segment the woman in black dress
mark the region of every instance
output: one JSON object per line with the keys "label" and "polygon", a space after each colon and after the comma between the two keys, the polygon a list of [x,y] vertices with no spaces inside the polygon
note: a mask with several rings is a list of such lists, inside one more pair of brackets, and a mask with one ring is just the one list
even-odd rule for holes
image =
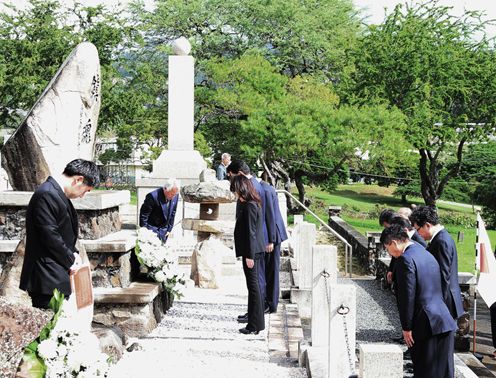
{"label": "woman in black dress", "polygon": [[261,258],[262,260],[265,246],[263,235],[263,223],[261,207],[261,200],[256,190],[250,180],[242,175],[236,175],[231,180],[231,191],[237,195],[238,199],[236,214],[236,223],[234,233],[235,248],[237,257],[242,256],[243,266],[248,292],[248,322],[246,328],[241,328],[239,331],[244,334],[256,334],[265,328],[264,321],[264,312],[263,301],[259,290],[257,266],[254,261]]}

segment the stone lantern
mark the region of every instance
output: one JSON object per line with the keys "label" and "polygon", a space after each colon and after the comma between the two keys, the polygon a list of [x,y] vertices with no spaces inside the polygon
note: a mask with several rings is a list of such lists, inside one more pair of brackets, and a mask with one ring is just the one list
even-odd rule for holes
{"label": "stone lantern", "polygon": [[235,221],[219,220],[219,205],[236,201],[236,197],[230,190],[230,183],[226,180],[218,181],[215,176],[215,170],[207,169],[200,174],[200,183],[185,186],[181,188],[181,196],[186,203],[200,203],[200,219],[183,218],[182,223],[183,230],[190,230],[198,232],[198,242],[195,247],[191,261],[191,277],[197,286],[207,288],[218,288],[218,280],[220,276],[223,256],[234,256],[234,252],[221,240],[224,234],[232,235],[234,229]]}

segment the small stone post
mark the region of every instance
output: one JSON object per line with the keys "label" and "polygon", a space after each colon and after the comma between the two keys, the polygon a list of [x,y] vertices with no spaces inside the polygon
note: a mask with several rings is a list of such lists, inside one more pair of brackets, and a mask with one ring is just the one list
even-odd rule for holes
{"label": "small stone post", "polygon": [[[352,374],[352,370],[350,366],[350,360],[354,370],[356,356],[355,355],[356,333],[356,288],[352,285],[346,285],[338,284],[331,287],[330,299],[331,303],[331,317],[329,329],[329,333],[330,347],[328,351],[329,371],[330,377],[346,377]],[[345,315],[340,315],[338,311],[345,313]]]}
{"label": "small stone post", "polygon": [[337,250],[336,246],[326,245],[315,245],[313,248],[313,268],[312,301],[311,324],[311,333],[312,347],[328,347],[329,325],[329,305],[331,285],[334,286],[337,282]]}
{"label": "small stone post", "polygon": [[403,354],[401,349],[398,345],[376,344],[360,344],[360,378],[399,378],[403,377]]}
{"label": "small stone post", "polygon": [[316,241],[316,224],[304,222],[300,226],[300,231],[298,247],[298,253],[297,266],[299,274],[299,289],[311,289],[313,277],[312,274],[312,249]]}
{"label": "small stone post", "polygon": [[293,221],[294,225],[296,225],[303,222],[304,218],[303,215],[297,215],[299,214],[295,215],[294,216]]}

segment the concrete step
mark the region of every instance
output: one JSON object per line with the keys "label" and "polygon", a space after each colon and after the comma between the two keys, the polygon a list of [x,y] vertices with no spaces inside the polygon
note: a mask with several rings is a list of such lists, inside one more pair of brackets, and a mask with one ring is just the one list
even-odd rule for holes
{"label": "concrete step", "polygon": [[132,282],[128,288],[95,288],[93,293],[94,295],[94,300],[95,304],[107,304],[111,303],[116,304],[143,304],[152,302],[154,299],[161,291],[160,285],[157,283]]}

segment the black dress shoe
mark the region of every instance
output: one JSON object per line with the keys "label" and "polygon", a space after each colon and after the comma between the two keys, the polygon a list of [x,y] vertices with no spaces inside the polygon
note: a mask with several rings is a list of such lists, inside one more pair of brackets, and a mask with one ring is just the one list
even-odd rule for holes
{"label": "black dress shoe", "polygon": [[403,336],[399,336],[395,337],[391,337],[391,339],[392,341],[397,343],[404,344],[404,340]]}
{"label": "black dress shoe", "polygon": [[248,323],[248,317],[244,318],[238,318],[237,321],[239,323]]}
{"label": "black dress shoe", "polygon": [[243,334],[249,335],[250,334],[258,335],[259,333],[259,331],[257,330],[251,330],[247,328],[243,328],[239,329],[239,332]]}
{"label": "black dress shoe", "polygon": [[248,317],[248,313],[244,313],[246,314],[240,315],[236,318],[238,319],[242,319],[246,318],[247,319]]}
{"label": "black dress shoe", "polygon": [[269,314],[270,312],[270,308],[268,307],[266,307],[264,311],[264,314]]}

